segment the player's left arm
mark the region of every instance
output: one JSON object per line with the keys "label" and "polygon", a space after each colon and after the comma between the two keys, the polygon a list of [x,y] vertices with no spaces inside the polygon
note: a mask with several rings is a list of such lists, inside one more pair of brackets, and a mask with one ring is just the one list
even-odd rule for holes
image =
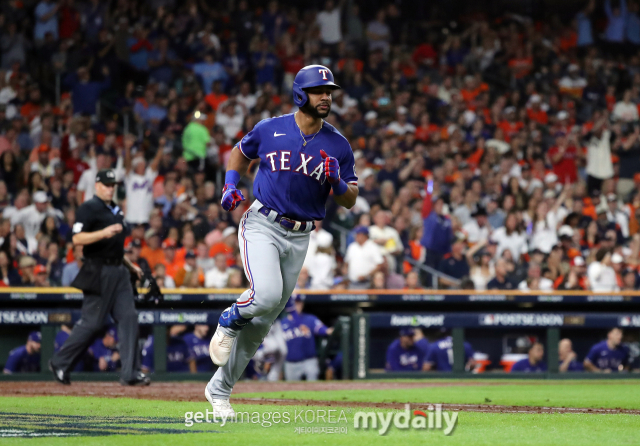
{"label": "player's left arm", "polygon": [[334,155],[321,150],[321,155],[325,164],[324,170],[327,180],[331,185],[336,203],[350,210],[355,204],[359,191],[357,184],[358,179],[355,170],[355,161],[351,149],[345,141],[346,147],[341,155],[339,152]]}

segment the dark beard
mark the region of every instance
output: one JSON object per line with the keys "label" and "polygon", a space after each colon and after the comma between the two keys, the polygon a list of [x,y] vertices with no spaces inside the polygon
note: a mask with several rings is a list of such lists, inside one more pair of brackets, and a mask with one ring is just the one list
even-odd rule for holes
{"label": "dark beard", "polygon": [[329,115],[330,111],[330,104],[327,111],[322,113],[318,111],[318,109],[311,106],[309,101],[307,99],[307,101],[300,109],[300,111],[312,117],[317,119],[321,119],[325,118]]}

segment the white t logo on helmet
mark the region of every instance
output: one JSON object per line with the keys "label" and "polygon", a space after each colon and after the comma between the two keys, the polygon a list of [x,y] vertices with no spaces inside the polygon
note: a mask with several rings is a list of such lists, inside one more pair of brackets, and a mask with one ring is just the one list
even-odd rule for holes
{"label": "white t logo on helmet", "polygon": [[327,72],[329,72],[329,70],[327,69],[319,69],[319,73],[322,73],[323,77],[323,80],[328,80],[327,76]]}

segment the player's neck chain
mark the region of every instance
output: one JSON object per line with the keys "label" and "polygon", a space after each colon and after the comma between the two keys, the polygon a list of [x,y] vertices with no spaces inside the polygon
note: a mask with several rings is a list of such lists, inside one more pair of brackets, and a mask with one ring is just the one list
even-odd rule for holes
{"label": "player's neck chain", "polygon": [[294,116],[294,120],[296,124],[297,125],[301,136],[304,142],[303,143],[303,147],[304,147],[314,139],[323,127],[324,120],[321,120],[321,125],[319,130],[313,135],[311,139],[307,141],[307,140],[298,124],[296,119],[295,118],[297,114],[297,112],[295,112]]}

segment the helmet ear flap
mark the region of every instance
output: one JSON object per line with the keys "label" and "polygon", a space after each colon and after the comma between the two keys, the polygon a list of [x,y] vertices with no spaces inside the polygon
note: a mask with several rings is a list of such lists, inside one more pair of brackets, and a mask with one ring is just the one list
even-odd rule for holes
{"label": "helmet ear flap", "polygon": [[307,102],[308,98],[308,97],[304,91],[298,85],[294,84],[293,89],[293,100],[296,106],[301,107]]}

